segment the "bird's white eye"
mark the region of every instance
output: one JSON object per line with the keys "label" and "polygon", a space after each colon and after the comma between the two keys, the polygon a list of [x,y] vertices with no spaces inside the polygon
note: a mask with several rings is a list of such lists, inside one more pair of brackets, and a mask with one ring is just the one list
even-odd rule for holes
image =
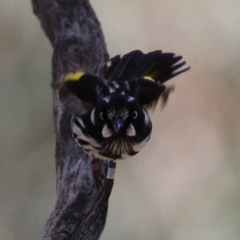
{"label": "bird's white eye", "polygon": [[104,119],[104,113],[102,111],[100,114],[100,117],[103,121]]}
{"label": "bird's white eye", "polygon": [[133,119],[136,119],[138,115],[136,110],[135,112],[134,110],[133,115]]}

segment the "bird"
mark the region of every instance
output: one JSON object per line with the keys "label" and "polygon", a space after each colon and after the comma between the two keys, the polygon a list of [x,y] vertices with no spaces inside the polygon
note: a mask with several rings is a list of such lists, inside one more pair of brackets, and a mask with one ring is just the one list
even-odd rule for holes
{"label": "bird", "polygon": [[154,110],[160,98],[166,104],[169,93],[174,89],[163,84],[172,78],[190,69],[182,57],[171,53],[165,53],[160,50],[153,51],[146,54],[139,50],[134,50],[122,56],[118,55],[112,58],[103,65],[104,73],[103,77],[83,71],[72,72],[66,75],[64,83],[65,87],[76,97],[80,99],[85,107],[85,110],[80,113],[73,113],[71,124],[72,135],[77,144],[86,152],[93,157],[104,160],[120,160],[129,158],[140,152],[146,145],[151,137],[152,129],[152,122],[149,113],[150,110]]}

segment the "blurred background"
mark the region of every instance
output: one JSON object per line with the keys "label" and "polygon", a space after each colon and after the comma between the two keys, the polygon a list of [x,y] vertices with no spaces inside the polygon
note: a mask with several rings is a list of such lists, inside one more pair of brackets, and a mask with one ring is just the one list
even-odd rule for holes
{"label": "blurred background", "polygon": [[[175,84],[176,90],[170,97],[167,107],[162,111],[156,111],[153,115],[154,129],[150,143],[140,154],[130,160],[118,162],[115,184],[110,200],[109,215],[105,230],[101,239],[162,240],[240,240],[240,110],[239,106],[240,100],[240,27],[240,0],[180,0],[121,0],[109,0],[101,1],[93,0],[92,4],[101,22],[110,55],[123,54],[135,49],[140,49],[146,52],[158,49],[183,55],[192,70],[175,78],[170,83]],[[52,112],[52,95],[50,86],[51,74],[50,64],[52,50],[40,27],[39,22],[33,14],[29,0],[16,1],[12,0],[0,0],[0,73],[1,77],[0,126],[0,240],[31,240],[43,234],[45,223],[54,207],[55,201],[55,178],[54,139]]]}

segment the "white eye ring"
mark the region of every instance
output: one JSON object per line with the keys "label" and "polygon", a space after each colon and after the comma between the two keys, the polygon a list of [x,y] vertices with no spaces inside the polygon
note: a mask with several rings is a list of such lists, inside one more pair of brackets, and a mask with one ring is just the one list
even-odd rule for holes
{"label": "white eye ring", "polygon": [[104,119],[104,113],[102,111],[100,114],[100,117],[103,121]]}
{"label": "white eye ring", "polygon": [[133,119],[136,119],[138,115],[136,110],[135,112],[134,110],[133,115]]}

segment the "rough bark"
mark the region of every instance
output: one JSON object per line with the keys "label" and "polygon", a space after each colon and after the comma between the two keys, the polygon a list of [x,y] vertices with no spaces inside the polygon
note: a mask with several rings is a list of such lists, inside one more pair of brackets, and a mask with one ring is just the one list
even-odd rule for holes
{"label": "rough bark", "polygon": [[113,185],[113,180],[106,179],[107,167],[107,162],[100,162],[100,167],[102,174],[98,174],[100,181],[100,185],[96,187],[90,163],[92,159],[80,149],[72,139],[70,128],[70,121],[71,117],[74,112],[82,111],[83,107],[78,99],[71,97],[63,103],[59,98],[59,91],[61,88],[64,76],[70,72],[78,70],[83,70],[91,73],[96,72],[101,75],[102,74],[101,63],[109,59],[100,24],[88,0],[32,0],[33,9],[40,21],[43,29],[53,48],[52,68],[53,76],[52,84],[53,90],[53,98],[54,118],[56,137],[56,167],[57,189],[57,198],[55,208],[47,222],[43,239],[47,240],[90,240],[99,239],[104,227],[106,221],[108,205],[108,201]]}

